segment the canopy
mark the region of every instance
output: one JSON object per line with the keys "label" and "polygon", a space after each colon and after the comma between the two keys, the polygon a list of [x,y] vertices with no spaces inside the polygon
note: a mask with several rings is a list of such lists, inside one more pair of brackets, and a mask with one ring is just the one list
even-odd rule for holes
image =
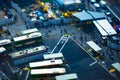
{"label": "canopy", "polygon": [[81,21],[93,20],[96,19],[94,20],[102,19],[106,18],[105,14],[101,12],[97,12],[89,11],[84,11],[80,12],[74,13],[72,15],[76,17]]}

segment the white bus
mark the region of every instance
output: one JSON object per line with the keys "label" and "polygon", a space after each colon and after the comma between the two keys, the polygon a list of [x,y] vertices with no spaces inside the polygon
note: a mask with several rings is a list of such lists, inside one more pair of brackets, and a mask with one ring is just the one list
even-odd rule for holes
{"label": "white bus", "polygon": [[29,63],[29,66],[31,69],[36,68],[44,67],[48,67],[53,66],[51,67],[62,65],[63,63],[64,62],[60,59],[55,59],[57,60],[47,60],[43,61],[33,62]]}
{"label": "white bus", "polygon": [[94,30],[96,34],[97,32],[97,35],[101,38],[102,36],[102,39],[106,39],[106,38],[108,35],[106,31],[102,28],[100,24],[99,24],[95,21],[92,22],[95,24],[96,28],[93,28],[96,30]]}
{"label": "white bus", "polygon": [[89,45],[91,53],[92,53],[94,57],[103,56],[101,54],[102,48],[101,48],[93,41],[88,41],[87,44]]}
{"label": "white bus", "polygon": [[27,34],[22,36],[16,37],[13,38],[13,40],[15,47],[19,47],[28,45],[40,42],[42,42],[42,34],[39,32],[35,32],[33,33]]}
{"label": "white bus", "polygon": [[0,47],[3,47],[7,49],[12,49],[12,44],[10,39],[2,39],[4,40],[0,40]]}
{"label": "white bus", "polygon": [[33,61],[38,60],[41,58],[43,58],[41,57],[45,54],[47,54],[48,48],[44,46],[40,46],[32,48],[31,48],[19,51],[8,54],[12,57],[13,61],[14,59],[14,64],[17,65],[19,65],[24,63]]}
{"label": "white bus", "polygon": [[109,23],[107,19],[103,19],[101,20],[97,20],[97,23],[101,25],[102,28],[106,31],[108,35],[116,35],[117,33],[110,23]]}
{"label": "white bus", "polygon": [[[104,39],[109,35],[109,36],[114,35],[118,34],[117,33],[112,26],[108,21],[107,19],[101,19],[103,20],[99,20],[93,21],[94,24],[98,30],[97,32],[99,32],[102,36],[103,40]],[[96,31],[96,30],[95,29],[95,31]],[[98,35],[99,35],[99,34],[98,33]]]}
{"label": "white bus", "polygon": [[0,54],[2,54],[6,52],[6,49],[4,47],[0,47]]}
{"label": "white bus", "polygon": [[0,47],[0,62],[2,62],[7,56],[7,51],[4,47]]}
{"label": "white bus", "polygon": [[43,55],[44,59],[54,59],[63,58],[63,54],[61,53],[54,53],[50,54],[47,54]]}
{"label": "white bus", "polygon": [[31,28],[33,29],[28,29],[20,32],[23,34],[23,35],[32,33],[40,31],[36,28]]}
{"label": "white bus", "polygon": [[57,74],[62,74],[66,72],[66,69],[64,68],[49,68],[45,69],[31,69],[30,74],[33,75],[47,75],[54,74],[52,75]]}
{"label": "white bus", "polygon": [[71,73],[71,74],[59,75],[54,78],[57,80],[79,80],[77,74],[75,73]]}
{"label": "white bus", "polygon": [[120,63],[118,62],[114,63],[113,62],[112,67],[116,70],[116,74],[119,76],[120,79]]}

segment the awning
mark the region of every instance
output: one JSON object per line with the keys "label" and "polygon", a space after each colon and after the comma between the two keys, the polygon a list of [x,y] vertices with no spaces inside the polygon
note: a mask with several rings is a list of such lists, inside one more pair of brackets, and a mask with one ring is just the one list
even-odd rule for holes
{"label": "awning", "polygon": [[79,19],[81,21],[92,20],[94,18],[85,11],[81,11],[83,12],[79,12],[72,14],[72,15]]}
{"label": "awning", "polygon": [[106,18],[106,15],[104,13],[100,12],[86,11],[81,11],[83,12],[79,12],[72,14],[72,15],[79,19],[81,21],[95,20],[102,19]]}

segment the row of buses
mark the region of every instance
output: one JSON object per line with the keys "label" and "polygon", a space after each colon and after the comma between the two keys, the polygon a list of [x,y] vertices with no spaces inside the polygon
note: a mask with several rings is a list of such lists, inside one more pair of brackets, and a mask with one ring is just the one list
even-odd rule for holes
{"label": "row of buses", "polygon": [[30,73],[30,79],[33,80],[38,80],[36,79],[43,80],[47,80],[45,79],[50,80],[78,80],[77,74],[76,73],[66,74],[65,75],[66,71],[66,68],[62,65],[64,65],[63,56],[63,54],[61,53],[55,53],[51,54],[47,54],[43,55],[44,59],[44,61],[33,62],[29,63]]}
{"label": "row of buses", "polygon": [[12,47],[12,43],[14,47],[18,47],[25,46],[36,43],[41,42],[42,42],[42,35],[38,30],[37,28],[32,28],[34,29],[30,29],[22,31],[21,30],[22,35],[17,37],[14,37],[11,41],[10,39],[6,39],[0,40],[0,47],[5,47],[7,49],[11,49]]}
{"label": "row of buses", "polygon": [[111,48],[118,50],[120,50],[120,37],[112,26],[108,21],[107,19],[102,19],[100,20],[94,20],[93,22],[96,27],[91,28],[93,29],[93,30],[98,36],[103,42],[104,40],[104,44],[105,43]]}

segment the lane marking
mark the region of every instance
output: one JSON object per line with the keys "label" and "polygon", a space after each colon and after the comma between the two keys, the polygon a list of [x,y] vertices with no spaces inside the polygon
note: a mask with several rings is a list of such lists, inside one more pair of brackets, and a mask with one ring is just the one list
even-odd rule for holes
{"label": "lane marking", "polygon": [[90,64],[89,66],[92,66],[97,63],[97,59],[96,61]]}
{"label": "lane marking", "polygon": [[30,71],[29,69],[25,78],[25,80],[28,80],[29,75]]}
{"label": "lane marking", "polygon": [[108,5],[107,7],[113,14],[120,22],[120,19],[113,11]]}
{"label": "lane marking", "polygon": [[69,35],[67,39],[59,51],[59,53],[60,53],[66,44],[70,38],[70,37]]}
{"label": "lane marking", "polygon": [[58,42],[51,52],[50,54],[52,54],[57,47],[64,36],[65,35],[63,35]]}

